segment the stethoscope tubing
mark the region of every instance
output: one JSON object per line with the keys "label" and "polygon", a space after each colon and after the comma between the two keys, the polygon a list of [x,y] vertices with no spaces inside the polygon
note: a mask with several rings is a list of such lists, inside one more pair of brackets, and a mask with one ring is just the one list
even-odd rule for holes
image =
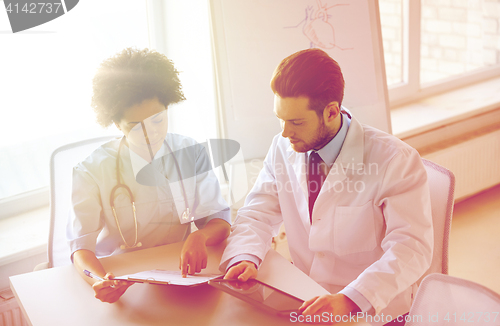
{"label": "stethoscope tubing", "polygon": [[[125,184],[121,182],[120,165],[120,159],[121,149],[127,137],[123,136],[119,143],[116,161],[116,176],[117,184],[112,189],[110,193],[110,206],[112,209],[114,218],[121,237],[124,243],[121,247],[123,249],[141,247],[142,243],[138,241],[138,224],[136,214],[135,201],[131,189]],[[135,238],[134,243],[131,247],[125,239],[121,229],[114,205],[115,193],[119,188],[124,188],[127,192],[131,201],[133,212],[135,231]],[[171,148],[165,139],[164,143],[172,155],[181,184],[185,206],[186,208],[182,215],[183,220],[188,220],[190,215],[189,204],[184,184],[182,180],[182,173],[178,162]],[[148,145],[151,156],[153,158],[151,147]],[[165,166],[164,156],[161,163]],[[149,164],[152,164],[152,160]],[[143,128],[145,130],[144,125]]]}

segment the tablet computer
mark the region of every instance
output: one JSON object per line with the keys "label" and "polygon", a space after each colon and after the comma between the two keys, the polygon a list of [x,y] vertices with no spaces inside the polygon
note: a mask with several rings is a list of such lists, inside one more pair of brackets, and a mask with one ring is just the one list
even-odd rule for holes
{"label": "tablet computer", "polygon": [[283,316],[288,316],[293,312],[299,312],[299,308],[304,301],[298,298],[255,279],[251,279],[246,282],[242,282],[237,280],[219,279],[209,280],[208,284],[230,294],[251,304],[270,312]]}

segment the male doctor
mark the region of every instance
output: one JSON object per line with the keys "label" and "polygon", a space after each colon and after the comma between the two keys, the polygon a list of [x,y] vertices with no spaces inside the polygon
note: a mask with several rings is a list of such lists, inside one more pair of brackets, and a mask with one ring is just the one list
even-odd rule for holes
{"label": "male doctor", "polygon": [[400,316],[408,312],[416,289],[416,282],[430,266],[433,247],[433,235],[427,175],[417,151],[393,136],[361,123],[341,106],[344,92],[344,80],[339,64],[321,49],[308,49],[293,54],[282,61],[274,72],[270,85],[275,95],[274,112],[281,123],[282,133],[275,136],[255,185],[239,211],[221,261],[221,269],[227,271],[225,278],[244,281],[256,277],[258,268],[270,248],[272,237],[277,234],[281,223],[285,225],[291,258],[296,266],[332,293],[305,301],[301,309],[303,315],[321,315],[325,313],[342,316],[360,313],[384,315],[383,324],[388,322],[387,315],[391,315],[393,325],[403,320]]}

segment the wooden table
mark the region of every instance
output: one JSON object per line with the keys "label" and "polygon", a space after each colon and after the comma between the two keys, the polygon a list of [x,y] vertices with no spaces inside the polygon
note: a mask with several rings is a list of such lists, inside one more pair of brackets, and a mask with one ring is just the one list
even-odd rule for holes
{"label": "wooden table", "polygon": [[[297,325],[287,318],[273,315],[263,311],[241,300],[207,285],[203,285],[191,288],[163,285],[135,284],[114,304],[103,303],[94,298],[94,292],[71,265],[44,270],[10,277],[11,287],[28,322],[34,326],[49,325],[110,325],[218,325]],[[259,271],[258,279],[305,300],[318,295],[326,294],[328,292],[272,249],[266,257]],[[180,252],[183,242],[131,252],[101,259],[104,268],[116,275],[121,275],[155,269],[178,270]],[[219,273],[218,266],[225,244],[209,247],[208,267],[203,272],[212,273]],[[346,325],[370,325],[363,322],[343,324]]]}

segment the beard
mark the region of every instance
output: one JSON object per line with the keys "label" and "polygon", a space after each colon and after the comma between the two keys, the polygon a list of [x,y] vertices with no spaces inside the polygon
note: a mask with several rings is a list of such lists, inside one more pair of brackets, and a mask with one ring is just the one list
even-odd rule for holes
{"label": "beard", "polygon": [[327,128],[322,119],[320,120],[319,126],[316,130],[315,134],[310,139],[306,141],[302,140],[296,143],[291,143],[292,148],[294,151],[302,153],[307,152],[313,149],[318,150],[325,146],[335,135],[332,131]]}

